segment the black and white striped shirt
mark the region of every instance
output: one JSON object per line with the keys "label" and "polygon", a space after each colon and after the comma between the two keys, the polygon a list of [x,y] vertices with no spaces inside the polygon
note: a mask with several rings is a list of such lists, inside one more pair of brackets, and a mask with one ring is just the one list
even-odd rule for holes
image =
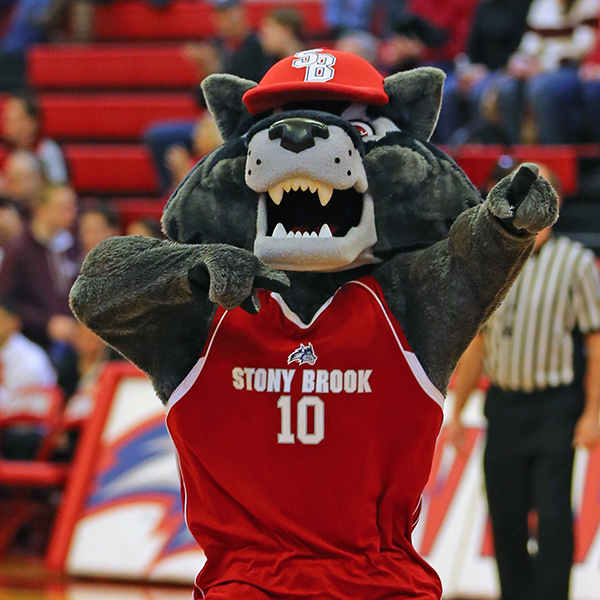
{"label": "black and white striped shirt", "polygon": [[482,329],[486,354],[484,368],[494,384],[506,390],[527,392],[572,383],[574,378],[573,332],[577,329],[584,334],[600,330],[600,279],[593,252],[566,237],[551,237],[538,252],[531,256],[502,304]]}

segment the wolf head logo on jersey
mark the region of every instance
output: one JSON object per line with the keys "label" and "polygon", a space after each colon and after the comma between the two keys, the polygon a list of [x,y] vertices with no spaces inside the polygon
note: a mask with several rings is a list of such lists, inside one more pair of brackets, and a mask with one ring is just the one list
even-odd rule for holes
{"label": "wolf head logo on jersey", "polygon": [[287,360],[287,364],[291,364],[293,362],[298,362],[300,365],[305,364],[313,365],[317,362],[317,357],[314,351],[312,344],[309,342],[307,346],[301,343],[300,348],[297,349],[289,355]]}
{"label": "wolf head logo on jersey", "polygon": [[250,250],[271,266],[290,271],[339,271],[386,260],[401,251],[427,246],[447,236],[451,224],[462,211],[479,202],[478,192],[451,159],[427,141],[435,126],[440,105],[444,74],[433,68],[418,69],[383,78],[370,64],[354,54],[318,48],[283,59],[270,69],[259,84],[222,73],[210,76],[202,82],[205,98],[226,143],[200,162],[176,190],[165,210],[163,225],[171,239],[186,243],[227,243]]}

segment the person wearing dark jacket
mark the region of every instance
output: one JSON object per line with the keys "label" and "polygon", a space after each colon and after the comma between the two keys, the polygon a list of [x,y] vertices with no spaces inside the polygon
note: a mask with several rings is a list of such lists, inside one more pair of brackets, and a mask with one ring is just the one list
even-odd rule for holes
{"label": "person wearing dark jacket", "polygon": [[0,272],[0,294],[13,298],[17,304],[23,334],[46,350],[51,350],[53,344],[68,344],[76,323],[68,306],[68,294],[80,268],[79,251],[69,230],[76,219],[76,198],[72,189],[64,186],[49,185],[43,189],[36,199],[30,222],[20,237],[7,244]]}
{"label": "person wearing dark jacket", "polygon": [[[258,82],[275,61],[290,53],[288,48],[282,49],[281,55],[271,54],[273,50],[264,43],[262,33],[258,34],[251,29],[247,20],[243,3],[239,0],[213,0],[215,25],[218,37],[213,40],[187,44],[183,49],[184,54],[197,68],[199,81],[210,74],[219,72],[226,73]],[[145,140],[150,148],[160,181],[161,188],[165,193],[180,181],[173,181],[173,171],[178,169],[170,169],[170,151],[173,147],[186,149],[188,153],[194,154],[195,130],[203,121],[189,120],[161,122],[153,124],[146,133]],[[292,31],[300,28],[300,21],[288,20],[285,17],[278,22]],[[205,105],[200,86],[196,87],[195,94],[200,110],[204,109]],[[271,16],[276,13],[294,13],[295,11],[281,9],[272,12]]]}
{"label": "person wearing dark jacket", "polygon": [[462,126],[467,124],[467,129],[462,132],[465,142],[474,135],[485,135],[477,141],[504,143],[498,131],[495,138],[490,124],[485,121],[480,111],[482,99],[493,87],[500,73],[519,46],[526,31],[526,20],[531,0],[483,0],[476,9],[465,52],[457,57],[454,70],[446,80],[438,130],[438,141],[445,143],[451,141],[454,133]]}

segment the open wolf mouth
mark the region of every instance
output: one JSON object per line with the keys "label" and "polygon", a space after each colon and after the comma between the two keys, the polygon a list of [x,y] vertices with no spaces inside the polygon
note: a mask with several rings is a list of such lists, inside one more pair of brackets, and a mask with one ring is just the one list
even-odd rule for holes
{"label": "open wolf mouth", "polygon": [[342,126],[328,124],[326,138],[316,136],[313,144],[299,149],[292,134],[305,132],[306,119],[298,124],[299,119],[289,119],[285,145],[282,138],[270,136],[271,128],[266,128],[255,133],[248,143],[245,180],[248,187],[259,194],[256,235],[254,250],[256,255],[270,265],[281,269],[301,271],[327,271],[351,268],[360,264],[377,262],[370,251],[377,240],[373,202],[368,190],[368,182],[361,155],[352,138]]}
{"label": "open wolf mouth", "polygon": [[371,250],[377,239],[375,227],[373,201],[368,192],[361,194],[353,188],[340,190],[325,186],[313,180],[293,179],[274,186],[282,189],[281,196],[271,188],[259,196],[257,231],[254,250],[257,256],[276,268],[305,271],[327,271],[345,269],[379,261],[373,257]]}
{"label": "open wolf mouth", "polygon": [[268,190],[271,201],[266,203],[267,220],[266,235],[275,238],[308,237],[316,238],[343,237],[354,227],[359,227],[363,210],[363,195],[352,188],[341,190],[335,189],[325,184],[304,178],[296,178],[284,181]]}

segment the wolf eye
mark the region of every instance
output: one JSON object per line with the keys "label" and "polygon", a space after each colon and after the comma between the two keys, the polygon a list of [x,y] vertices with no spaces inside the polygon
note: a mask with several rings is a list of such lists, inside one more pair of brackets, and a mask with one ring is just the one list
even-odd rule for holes
{"label": "wolf eye", "polygon": [[374,131],[371,125],[363,121],[353,120],[351,123],[361,136],[361,137],[365,137],[374,135]]}

